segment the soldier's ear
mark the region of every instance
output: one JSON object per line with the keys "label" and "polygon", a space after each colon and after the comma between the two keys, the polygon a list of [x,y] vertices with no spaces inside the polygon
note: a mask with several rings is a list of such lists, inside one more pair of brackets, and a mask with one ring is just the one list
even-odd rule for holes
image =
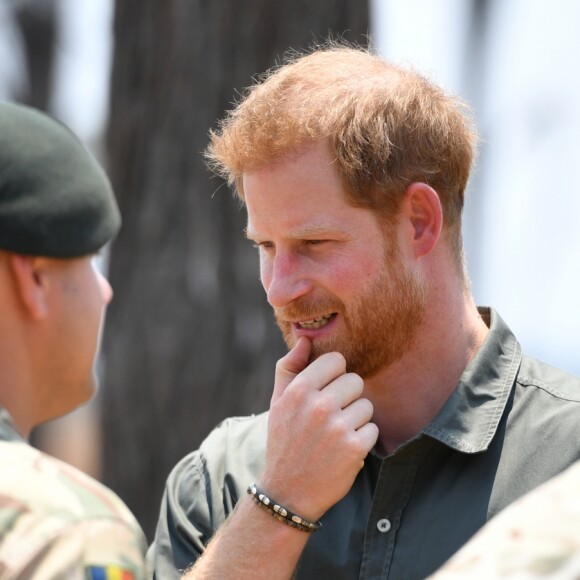
{"label": "soldier's ear", "polygon": [[15,290],[25,311],[35,320],[40,320],[46,317],[48,312],[48,293],[50,285],[50,277],[48,274],[47,261],[43,258],[10,253],[8,256],[8,263],[13,276]]}

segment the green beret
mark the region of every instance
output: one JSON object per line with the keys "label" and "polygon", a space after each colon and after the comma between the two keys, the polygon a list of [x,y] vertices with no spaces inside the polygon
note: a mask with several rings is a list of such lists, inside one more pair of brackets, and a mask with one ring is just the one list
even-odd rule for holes
{"label": "green beret", "polygon": [[121,222],[119,210],[109,182],[104,172],[74,134],[65,126],[37,110],[16,103],[0,102],[0,248],[14,253],[61,258],[75,258],[95,253],[118,232]]}

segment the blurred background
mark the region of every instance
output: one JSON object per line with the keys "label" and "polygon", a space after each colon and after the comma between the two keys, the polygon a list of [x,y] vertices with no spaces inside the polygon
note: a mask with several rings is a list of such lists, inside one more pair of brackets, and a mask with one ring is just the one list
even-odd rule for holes
{"label": "blurred background", "polygon": [[243,237],[244,213],[225,186],[205,170],[200,153],[207,144],[207,132],[254,76],[280,61],[287,48],[303,49],[330,36],[370,45],[387,58],[420,70],[471,104],[483,139],[470,188],[463,227],[469,268],[477,303],[494,306],[516,333],[526,352],[580,374],[578,335],[580,328],[580,201],[576,173],[580,160],[576,137],[580,132],[580,69],[578,65],[580,4],[573,0],[285,0],[163,0],[0,0],[0,98],[26,102],[47,111],[71,126],[105,166],[113,182],[124,218],[124,227],[102,262],[115,291],[104,334],[100,392],[92,404],[34,433],[33,443],[99,477],[125,499],[152,539],[164,482],[172,466],[226,416],[261,412],[267,409],[275,361],[285,351],[258,282],[257,257]]}

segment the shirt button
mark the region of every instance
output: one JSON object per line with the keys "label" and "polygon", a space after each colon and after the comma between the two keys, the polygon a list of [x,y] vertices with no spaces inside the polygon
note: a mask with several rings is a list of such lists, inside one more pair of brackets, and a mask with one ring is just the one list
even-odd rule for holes
{"label": "shirt button", "polygon": [[384,518],[381,519],[377,521],[377,528],[381,533],[385,533],[389,531],[391,528],[391,523],[388,519]]}

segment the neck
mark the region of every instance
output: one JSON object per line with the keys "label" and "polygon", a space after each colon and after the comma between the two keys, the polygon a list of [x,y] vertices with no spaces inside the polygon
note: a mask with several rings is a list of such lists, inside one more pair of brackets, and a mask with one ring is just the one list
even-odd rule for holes
{"label": "neck", "polygon": [[45,376],[37,376],[34,371],[35,365],[31,353],[30,344],[24,340],[22,334],[17,326],[12,326],[7,331],[7,325],[0,323],[0,337],[11,337],[2,341],[0,345],[0,406],[4,407],[11,415],[15,426],[23,437],[28,438],[32,429],[36,424],[35,418],[38,411],[38,402],[34,395],[34,390],[41,381],[45,380]]}
{"label": "neck", "polygon": [[24,438],[28,438],[34,425],[34,415],[36,402],[31,395],[30,382],[27,377],[15,371],[7,364],[1,367],[3,357],[0,355],[0,406],[6,409],[10,414],[14,424],[18,431]]}
{"label": "neck", "polygon": [[467,365],[479,349],[487,334],[488,328],[480,316],[469,292],[458,289],[454,296],[445,292],[445,301],[430,299],[424,318],[411,346],[403,357],[370,378],[365,379],[365,395],[374,405],[373,421],[379,428],[378,451],[387,454],[393,452],[396,448],[416,435],[435,417],[458,384],[460,378]]}

